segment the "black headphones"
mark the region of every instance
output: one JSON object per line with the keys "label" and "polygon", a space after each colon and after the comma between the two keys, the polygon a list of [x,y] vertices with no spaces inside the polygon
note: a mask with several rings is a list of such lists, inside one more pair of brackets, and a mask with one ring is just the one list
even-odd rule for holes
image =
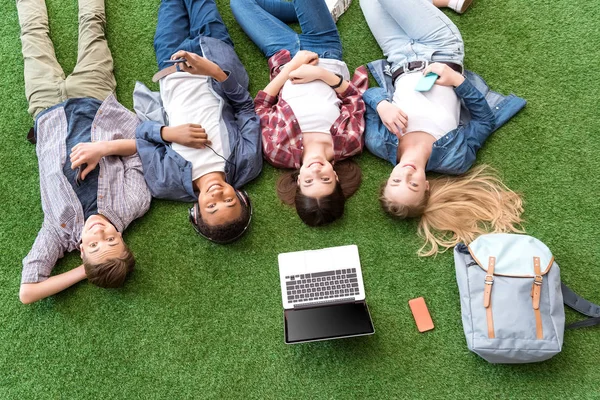
{"label": "black headphones", "polygon": [[200,214],[199,205],[197,201],[189,210],[189,220],[192,225],[197,233],[201,236],[210,241],[220,244],[227,244],[235,241],[245,234],[249,227],[251,223],[253,211],[251,202],[249,197],[246,191],[236,189],[235,191],[238,198],[247,208],[249,213],[249,217],[247,222],[243,230],[237,235],[235,237],[225,241],[216,240],[207,236],[201,232],[197,225],[198,217]]}

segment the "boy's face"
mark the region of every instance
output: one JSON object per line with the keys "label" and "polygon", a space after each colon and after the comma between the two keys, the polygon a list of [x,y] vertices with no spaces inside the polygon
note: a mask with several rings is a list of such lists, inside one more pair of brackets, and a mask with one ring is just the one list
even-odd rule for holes
{"label": "boy's face", "polygon": [[235,220],[241,216],[242,212],[242,206],[234,188],[229,184],[220,180],[221,181],[209,182],[207,185],[207,190],[200,193],[198,200],[199,208],[202,219],[205,223],[211,226],[222,225]]}
{"label": "boy's face", "polygon": [[82,256],[85,255],[88,261],[94,264],[99,264],[109,259],[119,257],[124,251],[124,243],[121,234],[107,219],[100,215],[93,215],[87,219],[84,225],[82,233],[82,242],[80,248]]}

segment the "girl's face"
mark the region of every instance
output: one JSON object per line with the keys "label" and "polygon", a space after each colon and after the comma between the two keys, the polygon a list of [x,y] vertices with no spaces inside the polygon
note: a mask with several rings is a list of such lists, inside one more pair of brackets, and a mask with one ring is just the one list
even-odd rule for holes
{"label": "girl's face", "polygon": [[419,204],[425,193],[429,188],[429,182],[427,181],[424,169],[418,168],[412,164],[398,164],[391,173],[384,191],[384,196],[388,199],[394,202],[406,205],[414,205]]}
{"label": "girl's face", "polygon": [[305,160],[299,172],[298,179],[298,183],[301,193],[309,197],[317,198],[329,195],[334,191],[338,178],[331,163],[322,157],[315,157],[308,160]]}

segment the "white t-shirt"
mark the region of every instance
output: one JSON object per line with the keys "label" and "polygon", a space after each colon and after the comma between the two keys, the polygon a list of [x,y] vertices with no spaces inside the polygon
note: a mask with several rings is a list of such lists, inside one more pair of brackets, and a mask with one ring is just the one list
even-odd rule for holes
{"label": "white t-shirt", "polygon": [[[337,92],[323,81],[319,80],[303,84],[294,84],[288,79],[281,90],[280,95],[289,105],[293,111],[300,126],[301,132],[309,132],[330,133],[330,129],[339,116],[341,100],[337,96]],[[345,79],[349,79],[349,72],[345,63],[341,61],[333,59],[319,59],[318,66],[323,68],[331,72],[342,75]]]}
{"label": "white t-shirt", "polygon": [[408,117],[408,125],[405,134],[410,132],[421,131],[431,134],[437,140],[458,127],[460,115],[460,101],[453,88],[448,86],[434,85],[431,90],[424,92],[420,92],[415,90],[416,85],[423,75],[421,71],[416,72],[405,73],[396,79],[395,90],[392,103],[401,109]]}
{"label": "white t-shirt", "polygon": [[183,146],[176,143],[171,144],[172,149],[192,164],[192,179],[194,180],[208,173],[218,171],[222,173],[225,169],[225,160],[214,153],[227,157],[230,150],[224,151],[224,145],[228,150],[228,140],[227,133],[221,131],[221,101],[210,89],[207,76],[194,75],[186,72],[176,72],[163,78],[160,82],[160,91],[164,107],[169,120],[169,126],[176,126],[191,123],[201,125],[205,130],[215,152],[208,148],[198,149]]}

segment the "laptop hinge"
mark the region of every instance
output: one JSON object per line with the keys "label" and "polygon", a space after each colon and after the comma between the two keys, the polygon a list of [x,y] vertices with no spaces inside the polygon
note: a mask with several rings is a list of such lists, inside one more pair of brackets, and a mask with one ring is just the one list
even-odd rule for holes
{"label": "laptop hinge", "polygon": [[355,301],[355,297],[348,297],[348,298],[325,300],[307,303],[299,304],[295,304],[293,307],[294,309],[311,307],[323,305],[328,305],[338,303],[346,303],[353,302]]}

